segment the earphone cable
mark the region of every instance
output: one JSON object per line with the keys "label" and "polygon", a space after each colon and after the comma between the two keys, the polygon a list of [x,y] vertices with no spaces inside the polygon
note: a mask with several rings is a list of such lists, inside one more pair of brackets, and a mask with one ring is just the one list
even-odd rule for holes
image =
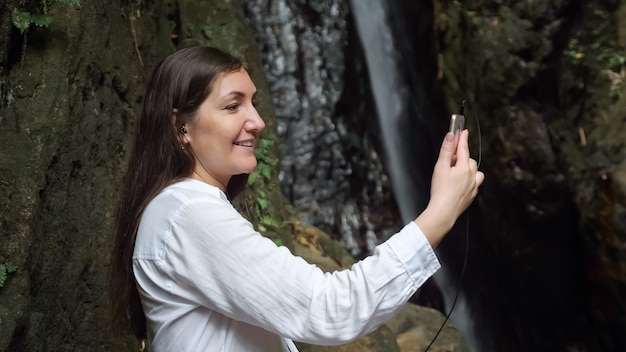
{"label": "earphone cable", "polygon": [[[428,352],[431,347],[445,326],[450,317],[459,297],[467,265],[469,252],[469,207],[465,213],[466,226],[465,241],[465,249],[464,260],[455,296],[449,311],[439,329],[429,344],[423,352]],[[477,165],[479,168],[482,160],[482,141],[479,121],[478,112],[474,109],[475,120],[477,128],[478,140],[478,156]],[[461,114],[463,114],[465,106],[465,99],[461,105]]]}
{"label": "earphone cable", "polygon": [[466,225],[465,248],[464,261],[457,288],[455,296],[453,302],[449,311],[439,329],[433,338],[430,343],[424,351],[427,352],[433,344],[445,326],[450,317],[453,310],[456,304],[460,293],[465,272],[467,265],[468,258],[469,240],[469,216],[466,212]]}

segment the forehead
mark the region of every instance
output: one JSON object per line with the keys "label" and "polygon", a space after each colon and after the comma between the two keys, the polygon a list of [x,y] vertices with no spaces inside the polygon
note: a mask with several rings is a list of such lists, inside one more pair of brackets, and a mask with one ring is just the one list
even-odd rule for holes
{"label": "forehead", "polygon": [[247,95],[256,93],[256,88],[247,71],[243,68],[236,71],[222,73],[216,78],[211,95],[219,97],[237,92],[246,94]]}

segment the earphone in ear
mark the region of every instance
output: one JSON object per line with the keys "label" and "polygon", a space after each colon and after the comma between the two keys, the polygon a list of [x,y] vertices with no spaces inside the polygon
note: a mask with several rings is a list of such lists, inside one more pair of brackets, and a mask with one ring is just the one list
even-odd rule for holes
{"label": "earphone in ear", "polygon": [[187,132],[184,125],[181,125],[180,129],[181,131],[181,133],[186,134]]}

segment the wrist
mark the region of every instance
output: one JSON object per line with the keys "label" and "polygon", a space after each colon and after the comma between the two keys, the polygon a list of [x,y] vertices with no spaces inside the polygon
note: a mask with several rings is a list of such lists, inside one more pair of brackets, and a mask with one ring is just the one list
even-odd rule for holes
{"label": "wrist", "polygon": [[435,248],[443,238],[452,228],[456,220],[448,211],[440,209],[436,209],[430,204],[414,221],[423,232],[431,246],[431,247]]}

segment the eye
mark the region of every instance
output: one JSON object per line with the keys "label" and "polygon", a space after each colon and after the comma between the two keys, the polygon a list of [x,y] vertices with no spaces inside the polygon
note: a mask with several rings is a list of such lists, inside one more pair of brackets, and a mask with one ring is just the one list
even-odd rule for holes
{"label": "eye", "polygon": [[256,97],[252,99],[252,105],[256,108],[257,108],[261,105],[261,101],[257,98]]}
{"label": "eye", "polygon": [[227,105],[224,109],[224,110],[231,111],[236,111],[238,109],[239,105],[239,103],[234,103]]}

